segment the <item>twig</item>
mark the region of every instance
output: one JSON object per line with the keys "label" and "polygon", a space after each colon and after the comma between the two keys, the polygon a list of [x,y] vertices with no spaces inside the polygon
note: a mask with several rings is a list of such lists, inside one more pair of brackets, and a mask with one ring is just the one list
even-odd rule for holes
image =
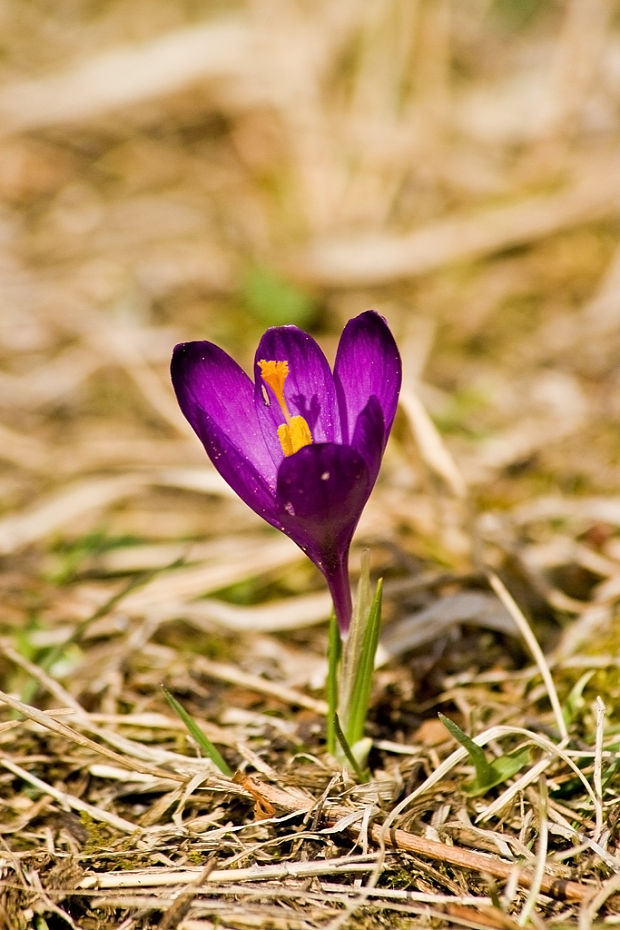
{"label": "twig", "polygon": [[[306,878],[328,873],[339,872],[364,873],[370,871],[374,866],[374,855],[357,857],[345,856],[329,860],[297,861],[235,869],[213,869],[208,876],[213,883],[231,883],[251,881],[276,881],[294,878]],[[204,881],[202,875],[204,870],[199,868],[193,869],[174,870],[158,868],[132,871],[114,872],[86,876],[80,883],[80,888],[98,888],[103,889],[160,887],[172,884],[177,885],[196,884],[197,880]],[[264,792],[265,786],[260,785],[260,791]]]}
{"label": "twig", "polygon": [[[402,849],[425,858],[443,862],[506,881],[517,871],[517,883],[522,887],[530,888],[536,876],[530,868],[520,868],[518,864],[507,862],[491,855],[472,851],[464,848],[424,838],[400,829],[385,829],[383,824],[375,823],[370,830],[371,840],[377,844]],[[598,890],[592,886],[564,879],[545,871],[540,878],[540,891],[562,900],[586,901]],[[277,807],[286,807],[290,810],[309,810],[314,802],[309,798],[304,807],[300,807],[300,798],[295,795],[290,795],[280,787],[255,783],[253,788]],[[328,825],[334,825],[351,811],[336,805],[326,805],[323,810],[323,821]],[[350,826],[345,832],[356,829]]]}
{"label": "twig", "polygon": [[164,913],[158,926],[160,930],[175,930],[179,925],[188,912],[196,895],[200,890],[201,886],[207,881],[214,869],[216,857],[213,853],[209,858],[204,868],[197,878],[192,884],[191,888],[183,892],[176,898],[174,902]]}

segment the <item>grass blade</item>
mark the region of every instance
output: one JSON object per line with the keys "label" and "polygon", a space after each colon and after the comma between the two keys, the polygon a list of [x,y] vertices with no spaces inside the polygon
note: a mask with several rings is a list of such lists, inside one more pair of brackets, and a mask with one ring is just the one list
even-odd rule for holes
{"label": "grass blade", "polygon": [[342,750],[348,762],[350,767],[355,773],[360,782],[367,781],[367,776],[358,761],[341,726],[338,714],[336,713],[333,719],[335,735]]}
{"label": "grass blade", "polygon": [[382,579],[379,579],[369,611],[363,633],[362,645],[357,665],[351,699],[350,716],[347,727],[347,737],[351,745],[355,745],[363,737],[371,690],[375,658],[380,629],[382,598]]}
{"label": "grass blade", "polygon": [[439,713],[440,720],[452,735],[467,751],[476,770],[476,778],[462,787],[469,796],[477,796],[504,782],[530,762],[530,751],[527,746],[489,761],[482,747],[477,744],[453,721]]}
{"label": "grass blade", "polygon": [[213,762],[223,775],[227,777],[232,777],[233,772],[227,764],[216,747],[200,728],[177,699],[172,695],[163,684],[161,688],[168,703],[185,725],[188,731],[199,747],[202,752]]}
{"label": "grass blade", "polygon": [[328,706],[326,729],[326,741],[328,750],[333,756],[336,749],[337,715],[339,691],[338,686],[338,676],[342,647],[336,614],[333,610],[329,621],[328,644],[328,667],[326,685],[326,698]]}

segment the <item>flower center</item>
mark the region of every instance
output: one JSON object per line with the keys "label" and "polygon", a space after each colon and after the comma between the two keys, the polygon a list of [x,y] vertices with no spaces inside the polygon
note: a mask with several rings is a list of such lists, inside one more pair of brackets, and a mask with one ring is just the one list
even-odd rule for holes
{"label": "flower center", "polygon": [[291,416],[284,397],[284,384],[289,372],[287,361],[272,361],[260,360],[258,363],[261,373],[262,380],[270,387],[278,402],[285,420],[278,428],[278,437],[285,457],[292,455],[304,446],[312,443],[312,436],[307,421],[301,416]]}

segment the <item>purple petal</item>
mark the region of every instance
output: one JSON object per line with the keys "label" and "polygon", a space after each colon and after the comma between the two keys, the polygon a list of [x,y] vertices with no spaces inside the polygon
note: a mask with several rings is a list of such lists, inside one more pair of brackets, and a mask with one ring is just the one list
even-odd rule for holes
{"label": "purple petal", "polygon": [[285,531],[315,563],[325,576],[332,593],[342,632],[346,632],[350,618],[350,596],[347,566],[349,548],[352,536],[372,487],[367,465],[361,454],[349,446],[324,443],[307,446],[283,461],[278,472],[276,495],[280,519]]}
{"label": "purple petal", "polygon": [[276,468],[266,447],[255,412],[253,399],[254,387],[249,377],[230,356],[214,344],[204,341],[179,344],[174,349],[171,366],[172,381],[181,410],[200,439],[216,469],[239,496],[257,513],[277,528],[282,529],[275,507]]}
{"label": "purple petal", "polygon": [[373,395],[357,418],[353,435],[351,445],[365,460],[369,472],[370,490],[373,487],[378,475],[386,440],[383,412],[377,397]]}
{"label": "purple petal", "polygon": [[340,408],[344,442],[350,441],[359,416],[371,396],[376,396],[383,412],[384,428],[383,444],[387,441],[396,410],[402,375],[400,357],[396,344],[384,318],[374,311],[366,311],[348,322],[343,331],[337,351],[334,373]]}
{"label": "purple petal", "polygon": [[271,452],[274,462],[279,466],[283,455],[277,435],[277,427],[284,422],[283,414],[273,394],[262,380],[258,360],[288,361],[289,374],[284,385],[284,396],[291,415],[301,415],[308,422],[314,443],[342,441],[338,406],[333,376],[328,362],[320,347],[312,337],[293,325],[269,328],[261,339],[255,355],[255,390],[254,399],[258,417],[265,434],[265,442]]}

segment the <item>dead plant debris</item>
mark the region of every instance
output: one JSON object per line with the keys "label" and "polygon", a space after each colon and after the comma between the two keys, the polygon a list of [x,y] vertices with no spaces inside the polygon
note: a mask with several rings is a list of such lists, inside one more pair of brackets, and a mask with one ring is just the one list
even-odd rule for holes
{"label": "dead plant debris", "polygon": [[[3,6],[0,70],[0,561],[0,929],[159,930],[447,927],[601,930],[620,921],[620,440],[619,33],[612,0],[340,3],[211,4],[50,4],[9,0]],[[388,316],[406,364],[403,400],[379,483],[359,527],[353,569],[363,546],[371,548],[373,575],[385,577],[385,611],[372,706],[370,780],[359,785],[324,752],[327,595],[292,543],[261,527],[213,473],[176,407],[166,371],[174,342],[203,337],[227,346],[245,364],[265,326],[297,322],[332,348],[343,321],[372,305]],[[203,757],[162,696],[162,683],[181,702],[236,774],[228,779]]]}

